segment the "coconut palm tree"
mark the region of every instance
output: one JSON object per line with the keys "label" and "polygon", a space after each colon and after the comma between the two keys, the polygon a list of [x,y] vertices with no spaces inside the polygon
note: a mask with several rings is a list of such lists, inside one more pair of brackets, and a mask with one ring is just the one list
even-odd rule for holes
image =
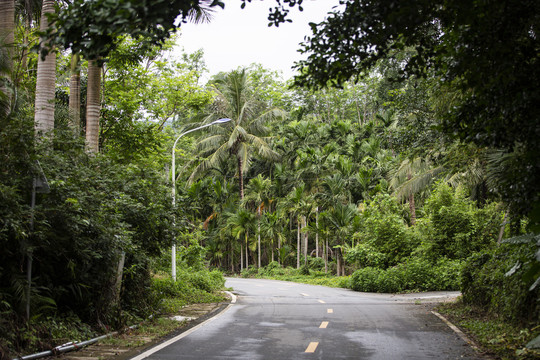
{"label": "coconut palm tree", "polygon": [[197,150],[204,156],[208,158],[200,163],[194,170],[190,178],[190,182],[204,172],[214,167],[223,159],[234,156],[237,163],[240,199],[244,199],[244,190],[243,177],[249,166],[252,158],[255,154],[269,160],[277,160],[279,157],[278,153],[271,149],[266,139],[262,136],[267,133],[266,125],[269,121],[285,116],[285,111],[275,108],[267,109],[252,90],[249,74],[243,69],[220,75],[214,83],[214,89],[216,93],[216,98],[209,112],[203,121],[203,125],[221,118],[229,118],[233,120],[221,126],[211,128],[212,135],[201,140],[197,145]]}
{"label": "coconut palm tree", "polygon": [[411,225],[415,225],[416,221],[415,198],[415,194],[419,192],[432,183],[437,175],[441,173],[444,169],[443,167],[432,167],[429,161],[417,157],[412,159],[404,159],[394,170],[390,172],[390,185],[395,191],[396,197],[400,200],[408,199],[411,218]]}

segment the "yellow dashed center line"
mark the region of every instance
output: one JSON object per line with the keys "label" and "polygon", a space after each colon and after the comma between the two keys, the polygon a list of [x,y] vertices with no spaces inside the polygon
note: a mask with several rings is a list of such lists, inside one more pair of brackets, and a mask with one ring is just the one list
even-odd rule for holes
{"label": "yellow dashed center line", "polygon": [[304,293],[300,293],[300,295],[307,297],[309,297],[309,295]]}
{"label": "yellow dashed center line", "polygon": [[333,314],[333,309],[327,309],[327,313],[331,314],[332,312]]}
{"label": "yellow dashed center line", "polygon": [[329,323],[328,321],[323,321],[319,327],[319,328],[324,329],[326,329]]}
{"label": "yellow dashed center line", "polygon": [[318,300],[318,302],[323,304],[326,302],[323,300]]}
{"label": "yellow dashed center line", "polygon": [[308,353],[314,353],[319,343],[317,342],[310,342],[310,343],[306,349],[305,352]]}

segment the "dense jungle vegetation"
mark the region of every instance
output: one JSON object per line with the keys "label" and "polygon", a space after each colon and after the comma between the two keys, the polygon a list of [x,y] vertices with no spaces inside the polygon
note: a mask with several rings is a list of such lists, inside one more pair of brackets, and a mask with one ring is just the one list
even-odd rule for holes
{"label": "dense jungle vegetation", "polygon": [[[540,317],[540,276],[538,122],[538,13],[533,2],[514,3],[514,13],[468,6],[457,0],[452,8],[429,6],[412,33],[405,23],[412,19],[403,12],[394,26],[375,29],[385,35],[385,48],[371,31],[358,39],[357,49],[367,49],[354,64],[335,54],[343,50],[330,30],[353,25],[339,16],[384,22],[396,14],[376,2],[350,1],[347,9],[317,27],[304,50],[314,55],[298,66],[301,74],[296,80],[283,80],[278,73],[256,65],[214,75],[204,84],[205,65],[202,51],[171,59],[169,32],[176,26],[162,19],[159,6],[147,8],[147,23],[161,19],[164,25],[153,27],[123,19],[145,5],[124,2],[133,12],[114,12],[115,2],[77,2],[55,10],[53,1],[43,1],[42,13],[56,13],[55,27],[34,7],[0,8],[3,37],[0,53],[0,350],[2,358],[55,345],[74,336],[89,336],[161,313],[171,312],[189,302],[219,301],[223,274],[261,275],[310,274],[320,279],[338,276],[338,285],[360,291],[393,292],[436,290],[462,290],[464,303],[480,307],[515,324],[537,331]],[[171,1],[171,12],[190,22],[220,1]],[[483,31],[498,19],[504,19],[513,48],[483,34],[489,51],[479,45],[474,31]],[[177,244],[177,282],[170,277],[171,245]],[[463,26],[477,11],[485,15],[475,29]],[[286,20],[283,8],[277,7],[269,19],[278,23]],[[34,52],[41,39],[50,41],[53,51]],[[232,119],[180,137],[185,132],[224,118]],[[93,38],[81,29],[97,20]],[[318,40],[325,37],[331,46],[317,48]],[[381,51],[375,52],[361,41],[372,41]],[[176,184],[174,204],[171,191],[173,176]],[[171,154],[175,155],[175,173],[171,171]],[[401,5],[411,12],[410,0]]]}

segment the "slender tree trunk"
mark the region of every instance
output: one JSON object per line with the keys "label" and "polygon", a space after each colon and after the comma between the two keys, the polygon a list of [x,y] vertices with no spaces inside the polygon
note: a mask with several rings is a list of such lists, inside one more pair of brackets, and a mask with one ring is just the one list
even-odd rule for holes
{"label": "slender tree trunk", "polygon": [[316,230],[317,228],[315,235],[316,252],[316,256],[318,259],[319,255],[319,230],[318,226],[319,210],[318,205],[316,208]]}
{"label": "slender tree trunk", "polygon": [[234,247],[232,243],[230,245],[230,260],[231,270],[231,274],[234,274],[235,270],[234,269]]}
{"label": "slender tree trunk", "polygon": [[12,66],[13,48],[15,40],[14,41],[15,21],[15,0],[0,0],[0,38],[2,41],[3,45],[7,47],[9,60],[9,67],[11,71]]}
{"label": "slender tree trunk", "polygon": [[[41,53],[38,59],[36,85],[35,114],[35,128],[37,133],[46,133],[54,129],[55,94],[56,68],[56,54],[52,52],[42,58]],[[42,11],[40,27],[40,31],[46,31],[49,27],[49,23],[46,14],[55,12],[55,1],[51,0],[44,0],[42,6]]]}
{"label": "slender tree trunk", "polygon": [[[415,203],[414,195],[412,192],[409,197],[409,205],[411,216],[411,225],[414,226],[415,226],[416,222],[416,218]],[[410,180],[412,179],[412,174],[409,173],[407,177],[409,181]]]}
{"label": "slender tree trunk", "polygon": [[508,223],[507,218],[508,220],[508,211],[506,211],[504,215],[503,221],[501,225],[498,238],[497,245],[500,246],[504,233],[505,228]]}
{"label": "slender tree trunk", "polygon": [[248,239],[248,235],[247,232],[245,236],[246,244],[246,248],[245,246],[246,252],[245,257],[246,255],[245,264],[245,269],[248,270],[249,266],[249,252]]}
{"label": "slender tree trunk", "polygon": [[297,269],[301,268],[300,267],[300,250],[301,246],[300,239],[300,221],[297,221]]}
{"label": "slender tree trunk", "polygon": [[[308,236],[307,232],[304,232],[304,243],[303,247],[304,253],[304,265],[307,265],[308,244]],[[302,217],[302,231],[307,225],[307,221],[306,217]]]}
{"label": "slender tree trunk", "polygon": [[260,207],[259,205],[258,214],[258,253],[258,268],[261,268],[261,245],[260,228],[260,220],[261,214]]}
{"label": "slender tree trunk", "polygon": [[325,240],[325,245],[324,249],[325,255],[324,254],[325,260],[325,273],[328,273],[328,237],[326,237]]}
{"label": "slender tree trunk", "polygon": [[80,132],[80,109],[81,103],[80,72],[80,68],[79,63],[80,57],[78,53],[73,53],[71,57],[71,71],[70,82],[69,105],[69,114],[70,126],[75,136],[79,136]]}
{"label": "slender tree trunk", "polygon": [[244,269],[244,263],[243,258],[244,260],[243,253],[243,245],[241,241],[240,257],[241,267],[241,271],[245,270]]}
{"label": "slender tree trunk", "polygon": [[243,164],[241,159],[239,157],[238,159],[238,165],[239,177],[239,181],[240,199],[242,200],[244,199],[244,195],[243,176]]}
{"label": "slender tree trunk", "polygon": [[278,262],[281,266],[281,238],[278,238],[278,258],[277,256],[278,260]]}
{"label": "slender tree trunk", "polygon": [[99,120],[101,104],[100,92],[101,86],[101,70],[95,59],[88,62],[87,102],[86,117],[86,137],[87,151],[97,153],[99,150]]}

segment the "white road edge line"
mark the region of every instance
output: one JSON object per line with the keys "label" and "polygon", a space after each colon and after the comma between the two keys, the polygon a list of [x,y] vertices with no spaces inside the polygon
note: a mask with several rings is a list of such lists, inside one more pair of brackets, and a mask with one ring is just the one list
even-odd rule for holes
{"label": "white road edge line", "polygon": [[464,341],[473,349],[477,352],[481,352],[481,351],[477,345],[464,333],[456,326],[453,324],[442,315],[439,313],[435,311],[431,311],[431,313],[438,317],[440,319],[448,326]]}
{"label": "white road edge line", "polygon": [[137,356],[130,359],[131,360],[142,360],[177,341],[185,337],[194,332],[208,323],[214,320],[219,317],[232,307],[236,303],[237,297],[233,294],[231,292],[225,291],[231,298],[231,303],[222,311],[218,314],[207,320],[182,333],[177,336],[166,341],[142,353]]}

